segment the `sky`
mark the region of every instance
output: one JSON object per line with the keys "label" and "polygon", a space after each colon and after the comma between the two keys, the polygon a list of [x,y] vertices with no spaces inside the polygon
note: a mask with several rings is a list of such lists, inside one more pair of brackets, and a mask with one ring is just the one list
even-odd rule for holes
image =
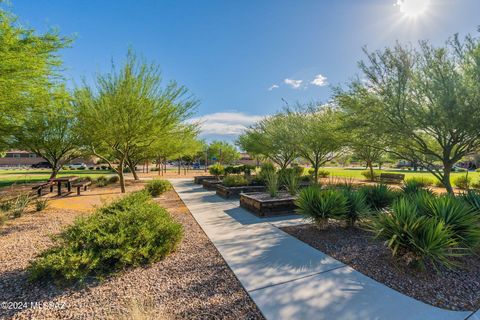
{"label": "sky", "polygon": [[160,65],[165,81],[174,80],[186,86],[201,101],[194,119],[202,121],[202,136],[208,140],[223,139],[231,141],[249,125],[265,116],[279,111],[287,104],[315,102],[326,102],[330,99],[333,87],[345,84],[358,75],[357,62],[364,58],[362,47],[372,50],[382,49],[397,42],[416,44],[420,40],[429,39],[434,45],[440,45],[454,34],[475,34],[479,24],[480,0],[241,0],[84,0],[80,1],[50,0],[10,0],[9,10],[16,14],[23,25],[42,31],[57,27],[62,34],[76,37],[72,47],[61,52],[65,65],[65,77],[72,87],[83,79],[91,80],[96,73],[109,71],[112,62],[122,63],[130,46],[139,55]]}

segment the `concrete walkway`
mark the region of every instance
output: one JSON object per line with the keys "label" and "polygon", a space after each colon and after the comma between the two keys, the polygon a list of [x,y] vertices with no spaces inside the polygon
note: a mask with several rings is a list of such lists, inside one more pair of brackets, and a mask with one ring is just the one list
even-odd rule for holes
{"label": "concrete walkway", "polygon": [[195,184],[189,179],[171,180],[173,186],[199,224],[218,250],[267,319],[402,319],[434,320],[449,319],[478,319],[472,312],[457,312],[440,309],[415,300],[379,283],[278,229],[278,226],[297,224],[302,222],[297,216],[263,219],[256,217],[239,206],[238,200],[225,200]]}

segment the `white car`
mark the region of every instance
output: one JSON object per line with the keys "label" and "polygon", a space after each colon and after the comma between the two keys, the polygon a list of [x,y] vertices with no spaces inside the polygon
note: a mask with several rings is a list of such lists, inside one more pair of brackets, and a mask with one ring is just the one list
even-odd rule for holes
{"label": "white car", "polygon": [[73,163],[73,164],[68,165],[69,169],[86,169],[87,167],[87,165],[83,163]]}

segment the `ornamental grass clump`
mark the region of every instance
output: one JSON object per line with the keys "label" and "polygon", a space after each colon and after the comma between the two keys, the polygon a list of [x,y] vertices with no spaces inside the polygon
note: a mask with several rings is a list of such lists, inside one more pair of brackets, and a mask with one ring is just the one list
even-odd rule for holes
{"label": "ornamental grass clump", "polygon": [[343,216],[336,217],[345,221],[347,227],[353,227],[361,218],[366,216],[370,213],[370,209],[366,202],[366,198],[364,194],[351,188],[346,188],[342,190],[346,200],[346,206],[347,210]]}
{"label": "ornamental grass clump", "polygon": [[319,186],[313,185],[301,190],[295,202],[298,212],[308,219],[315,223],[321,230],[327,227],[329,218],[336,218],[345,216],[348,211],[347,198],[341,190],[331,189],[322,190]]}
{"label": "ornamental grass clump", "polygon": [[468,175],[463,175],[458,177],[453,180],[453,184],[458,188],[463,189],[469,189],[470,186],[472,181],[471,177],[468,177]]}
{"label": "ornamental grass clump", "polygon": [[209,173],[215,176],[216,179],[218,180],[221,175],[225,174],[225,169],[221,164],[217,163],[216,163],[209,167]]}
{"label": "ornamental grass clump", "polygon": [[92,215],[80,218],[59,235],[54,238],[55,246],[45,251],[28,266],[29,280],[34,281],[53,281],[59,285],[65,285],[77,283],[83,283],[89,279],[100,280],[110,275],[131,267],[143,266],[162,259],[177,248],[183,236],[183,229],[182,225],[174,221],[165,209],[154,203],[146,192],[139,192],[127,196],[99,209]]}
{"label": "ornamental grass clump", "polygon": [[425,270],[426,263],[432,263],[434,266],[443,265],[451,268],[454,264],[451,258],[464,254],[457,241],[451,228],[447,226],[444,222],[435,218],[424,215],[420,213],[416,205],[412,200],[405,198],[400,198],[393,204],[390,212],[379,214],[373,217],[368,224],[368,229],[373,232],[376,238],[383,239],[394,256],[399,256],[409,265],[417,266]]}
{"label": "ornamental grass clump", "polygon": [[167,191],[172,189],[171,183],[169,181],[165,180],[154,179],[154,180],[149,181],[145,186],[145,190],[153,197],[157,197]]}
{"label": "ornamental grass clump", "polygon": [[275,170],[267,170],[269,171],[264,171],[263,176],[267,189],[267,190],[269,194],[272,198],[277,196],[278,195],[279,187],[279,177]]}
{"label": "ornamental grass clump", "polygon": [[[280,172],[280,177],[282,184],[286,189],[289,194],[293,196],[297,194],[298,192],[301,177],[301,173],[297,170],[292,168],[288,169],[285,169]],[[303,168],[302,171],[303,173]]]}

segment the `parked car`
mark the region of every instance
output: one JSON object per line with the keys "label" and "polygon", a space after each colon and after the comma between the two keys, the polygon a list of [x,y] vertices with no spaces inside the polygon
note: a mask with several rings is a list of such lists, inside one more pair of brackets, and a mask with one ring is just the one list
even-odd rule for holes
{"label": "parked car", "polygon": [[193,163],[192,168],[195,169],[200,169],[200,163],[196,162],[197,163]]}
{"label": "parked car", "polygon": [[49,168],[49,169],[53,167],[48,162],[44,161],[45,162],[41,162],[34,164],[31,165],[31,168]]}
{"label": "parked car", "polygon": [[73,163],[68,166],[70,170],[71,169],[86,169],[87,167],[87,165],[83,163]]}

